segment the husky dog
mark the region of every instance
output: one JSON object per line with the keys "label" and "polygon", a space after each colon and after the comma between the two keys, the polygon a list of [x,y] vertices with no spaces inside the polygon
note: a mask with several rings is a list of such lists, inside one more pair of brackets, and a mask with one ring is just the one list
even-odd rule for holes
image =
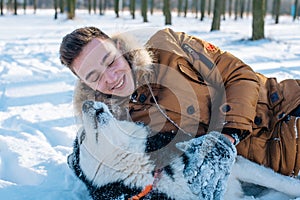
{"label": "husky dog", "polygon": [[[183,172],[189,160],[189,156],[179,150],[176,157],[170,157],[168,151],[156,151],[166,146],[169,142],[174,140],[173,134],[156,134],[156,138],[149,137],[150,130],[142,124],[125,121],[121,121],[114,118],[106,105],[100,102],[86,101],[83,105],[83,127],[79,130],[74,143],[73,153],[68,158],[68,164],[74,172],[77,177],[83,181],[89,191],[89,193],[94,200],[107,199],[127,200],[128,199],[147,199],[178,200],[199,199],[199,197],[193,193]],[[278,174],[269,169],[258,165],[238,155],[229,178],[225,199],[238,199],[245,198],[240,181],[254,184],[273,189],[291,196],[300,196],[300,181],[295,179]],[[157,162],[162,158],[168,159],[168,164]],[[159,152],[154,157],[152,152]],[[159,164],[164,167],[156,168]]]}

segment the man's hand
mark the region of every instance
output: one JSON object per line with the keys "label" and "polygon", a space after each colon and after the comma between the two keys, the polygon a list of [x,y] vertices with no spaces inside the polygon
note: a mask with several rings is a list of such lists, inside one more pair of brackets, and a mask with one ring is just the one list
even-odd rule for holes
{"label": "man's hand", "polygon": [[223,199],[224,194],[226,190],[228,176],[229,176],[237,154],[235,146],[225,136],[218,132],[212,132],[200,137],[192,139],[189,141],[177,143],[176,147],[186,153],[189,159],[184,170],[184,175],[186,178],[190,188],[193,193],[199,196],[199,199],[212,200]]}

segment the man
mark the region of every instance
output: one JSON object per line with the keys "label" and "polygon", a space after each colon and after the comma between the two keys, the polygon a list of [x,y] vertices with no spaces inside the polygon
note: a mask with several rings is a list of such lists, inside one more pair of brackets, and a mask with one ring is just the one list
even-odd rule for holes
{"label": "man", "polygon": [[[278,84],[275,78],[268,78],[255,72],[239,59],[227,52],[223,52],[217,47],[196,37],[166,29],[157,32],[148,41],[144,47],[137,45],[131,37],[122,35],[111,38],[96,27],[85,27],[77,29],[64,37],[60,49],[60,59],[80,80],[75,92],[75,107],[80,114],[82,101],[89,99],[106,102],[118,118],[144,123],[150,127],[153,132],[172,133],[174,142],[200,137],[202,142],[198,145],[209,143],[217,144],[221,141],[224,146],[214,151],[220,156],[224,150],[232,148],[230,144],[222,141],[229,141],[236,145],[238,153],[253,161],[271,168],[280,173],[291,176],[295,176],[299,173],[300,157],[298,134],[300,127],[299,117],[300,91],[299,80],[285,80]],[[165,166],[172,158],[174,148],[170,148],[167,155],[158,149],[154,159],[159,167]],[[213,158],[205,156],[203,164],[215,162],[218,156]],[[220,134],[212,139],[206,136],[212,131],[218,131]],[[206,173],[205,167],[201,166],[201,173]],[[210,148],[202,153],[208,155]],[[218,182],[218,180],[212,179],[208,182]],[[221,184],[226,184],[226,180],[221,180]],[[212,185],[216,188],[217,184]],[[230,157],[234,157],[233,153]]]}

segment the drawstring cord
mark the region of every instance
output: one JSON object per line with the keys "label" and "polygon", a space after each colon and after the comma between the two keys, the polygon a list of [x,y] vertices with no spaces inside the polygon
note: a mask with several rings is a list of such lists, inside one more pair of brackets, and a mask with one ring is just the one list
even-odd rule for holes
{"label": "drawstring cord", "polygon": [[155,97],[152,89],[149,83],[144,76],[145,80],[145,81],[152,97],[157,108],[164,117],[174,125],[177,129],[190,136],[192,136],[191,134],[187,132],[183,129],[175,122],[164,112],[158,103]]}

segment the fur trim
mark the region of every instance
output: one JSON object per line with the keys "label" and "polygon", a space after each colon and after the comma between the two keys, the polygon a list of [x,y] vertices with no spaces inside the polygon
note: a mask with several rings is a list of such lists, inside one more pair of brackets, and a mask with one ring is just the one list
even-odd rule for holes
{"label": "fur trim", "polygon": [[[149,77],[152,73],[152,65],[153,61],[152,57],[152,52],[147,50],[148,49],[138,42],[132,35],[125,34],[119,34],[112,37],[113,40],[119,47],[123,56],[127,59],[131,66],[136,80],[136,86],[143,84],[145,76]],[[75,88],[73,100],[73,104],[75,113],[79,120],[81,120],[82,110],[82,103],[87,100],[94,100],[101,101],[107,104],[116,118],[123,119],[128,118],[129,115],[124,104],[129,102],[129,97],[122,97],[124,98],[116,97],[110,97],[97,91],[95,91],[90,88],[84,83],[82,81],[78,80]]]}

